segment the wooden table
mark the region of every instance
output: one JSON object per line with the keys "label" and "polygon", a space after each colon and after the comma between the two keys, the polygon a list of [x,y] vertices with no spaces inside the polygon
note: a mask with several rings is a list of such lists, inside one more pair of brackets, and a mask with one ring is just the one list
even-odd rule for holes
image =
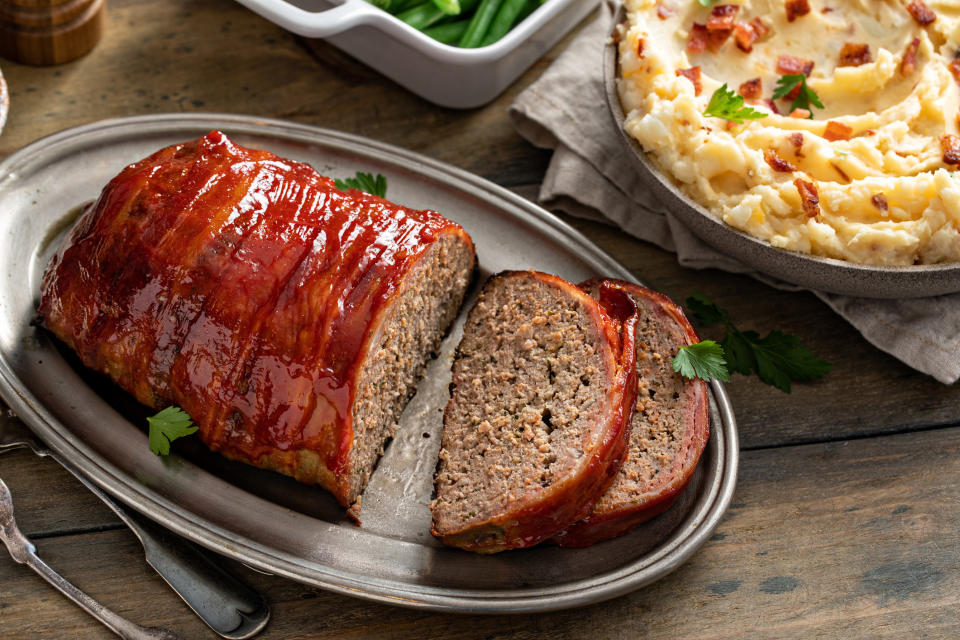
{"label": "wooden table", "polygon": [[[680,268],[672,255],[599,224],[565,218],[651,285],[680,301],[696,289],[716,300],[745,328],[792,331],[836,365],[821,383],[797,385],[790,396],[750,378],[737,377],[728,385],[739,423],[742,457],[738,488],[731,508],[711,540],[684,567],[650,587],[612,601],[577,610],[541,615],[489,616],[440,615],[371,604],[230,565],[272,602],[273,618],[262,638],[579,638],[902,637],[960,637],[960,386],[946,387],[878,351],[810,294],[775,291],[746,277]],[[453,111],[432,106],[321,41],[304,41],[227,0],[110,0],[105,39],[88,57],[62,67],[30,68],[3,61],[2,67],[12,90],[12,114],[0,141],[0,158],[51,132],[103,118],[155,112],[236,112],[282,118],[360,134],[424,153],[485,177],[533,200],[550,156],[517,136],[506,115],[508,104],[562,51],[562,42],[495,102],[475,111]],[[45,560],[93,596],[138,623],[167,627],[190,639],[215,637],[145,564],[136,539],[102,504],[54,463],[19,451],[0,458],[0,474],[12,488],[19,520]],[[110,634],[29,571],[0,552],[0,638],[110,638]]]}

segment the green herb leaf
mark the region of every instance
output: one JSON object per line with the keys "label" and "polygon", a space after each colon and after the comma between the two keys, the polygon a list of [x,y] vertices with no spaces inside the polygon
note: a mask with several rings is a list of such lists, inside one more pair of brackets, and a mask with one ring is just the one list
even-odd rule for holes
{"label": "green herb leaf", "polygon": [[151,451],[157,455],[170,455],[170,446],[173,440],[195,433],[198,429],[193,423],[189,415],[180,408],[171,406],[164,409],[155,415],[147,418],[149,426],[149,434],[148,438]]}
{"label": "green herb leaf", "polygon": [[754,119],[765,118],[768,114],[744,105],[744,98],[728,89],[727,84],[719,88],[713,94],[703,115],[717,117],[740,124],[747,119]]}
{"label": "green herb leaf", "polygon": [[[799,337],[775,329],[763,338],[755,330],[740,331],[729,319],[728,313],[700,293],[695,293],[686,301],[691,312],[700,324],[725,323],[726,334],[719,344],[726,362],[726,371],[748,375],[753,371],[764,382],[778,388],[787,393],[791,393],[791,381],[808,381],[820,378],[831,370],[832,365],[819,357],[802,344]],[[674,369],[678,370],[675,358]]]}
{"label": "green herb leaf", "polygon": [[696,319],[697,323],[703,326],[707,326],[726,320],[726,313],[702,293],[698,292],[694,292],[686,301],[687,306]]}
{"label": "green herb leaf", "polygon": [[725,381],[729,380],[729,375],[721,346],[712,340],[705,340],[698,343],[681,347],[673,359],[673,370],[688,378],[699,378],[707,381],[714,379]]}
{"label": "green herb leaf", "polygon": [[705,7],[710,7],[713,3],[716,0],[698,0],[701,5]]}
{"label": "green herb leaf", "polygon": [[346,191],[352,188],[374,195],[381,197],[386,197],[387,182],[385,177],[378,173],[375,178],[371,173],[357,172],[355,178],[335,179],[335,184],[336,188],[342,191]]}
{"label": "green herb leaf", "polygon": [[817,93],[807,85],[807,77],[803,74],[788,74],[779,78],[773,94],[773,99],[779,99],[784,97],[800,85],[801,89],[798,95],[791,104],[791,109],[805,109],[809,111],[811,120],[813,116],[812,109],[814,105],[821,110],[825,108]]}

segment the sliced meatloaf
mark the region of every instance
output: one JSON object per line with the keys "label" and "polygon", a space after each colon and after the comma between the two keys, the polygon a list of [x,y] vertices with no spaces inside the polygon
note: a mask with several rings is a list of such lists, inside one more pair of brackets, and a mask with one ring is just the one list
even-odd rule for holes
{"label": "sliced meatloaf", "polygon": [[45,272],[39,313],[45,326],[78,353],[84,365],[105,373],[143,403],[157,409],[176,404],[192,416],[206,445],[226,456],[327,487],[344,506],[353,502],[362,490],[424,366],[458,312],[476,262],[473,244],[463,229],[435,212],[412,210],[358,191],[342,192],[310,166],[233,144],[223,133],[214,132],[196,140],[172,146],[130,166],[110,182],[72,230]]}
{"label": "sliced meatloaf", "polygon": [[583,290],[555,276],[530,271],[500,273],[486,284],[469,314],[453,368],[450,400],[445,410],[440,461],[437,469],[432,532],[446,544],[486,554],[535,545],[585,516],[612,479],[623,458],[636,393],[634,333],[637,313],[630,297],[612,287],[601,287],[600,303]]}
{"label": "sliced meatloaf", "polygon": [[[690,481],[709,436],[709,422],[707,386],[704,381],[687,379],[672,370],[672,358],[680,346],[696,343],[699,339],[680,308],[667,297],[636,284],[613,281],[635,299],[639,314],[636,338],[636,364],[638,376],[638,397],[633,418],[627,455],[613,483],[594,506],[590,515],[553,539],[562,546],[579,547],[624,534],[643,522],[664,511],[673,503]],[[585,289],[599,295],[600,288],[611,281],[594,280],[581,284]]]}

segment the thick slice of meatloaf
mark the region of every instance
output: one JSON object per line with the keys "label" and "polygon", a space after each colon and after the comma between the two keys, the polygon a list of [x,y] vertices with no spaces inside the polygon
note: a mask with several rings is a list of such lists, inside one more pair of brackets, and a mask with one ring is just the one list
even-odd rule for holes
{"label": "thick slice of meatloaf", "polygon": [[[709,407],[706,382],[687,379],[672,370],[672,358],[680,347],[700,340],[680,308],[665,296],[636,284],[614,281],[634,298],[639,312],[636,340],[636,362],[639,388],[627,456],[612,485],[594,506],[591,514],[553,540],[562,546],[581,547],[626,533],[641,523],[666,510],[679,496],[690,480],[709,437]],[[611,281],[593,280],[580,285],[597,295],[601,286]]]}
{"label": "thick slice of meatloaf", "polygon": [[555,276],[530,271],[501,273],[487,282],[468,317],[454,364],[450,400],[445,411],[440,458],[436,479],[432,532],[446,544],[486,554],[535,545],[585,516],[611,481],[623,458],[636,393],[634,333],[637,313],[630,297],[611,286],[603,290],[600,304],[581,289]]}
{"label": "thick slice of meatloaf", "polygon": [[226,456],[325,486],[344,506],[353,502],[366,484],[376,460],[427,361],[458,312],[476,264],[473,244],[463,229],[435,212],[412,210],[358,191],[343,192],[307,165],[236,145],[215,131],[197,140],[167,148],[127,168],[109,183],[73,229],[45,272],[39,312],[46,327],[77,352],[85,365],[105,373],[144,404],[157,408],[176,404],[192,416],[206,445]]}

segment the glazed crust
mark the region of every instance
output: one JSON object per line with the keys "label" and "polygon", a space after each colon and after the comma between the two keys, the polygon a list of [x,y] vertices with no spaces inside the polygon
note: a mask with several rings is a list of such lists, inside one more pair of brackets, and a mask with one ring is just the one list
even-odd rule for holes
{"label": "glazed crust", "polygon": [[191,415],[205,444],[227,457],[271,469],[326,487],[345,506],[355,498],[350,488],[354,404],[360,372],[370,356],[371,342],[410,275],[440,238],[454,237],[473,256],[473,245],[464,230],[435,212],[412,210],[357,191],[342,192],[310,166],[236,145],[218,131],[195,140],[168,147],[126,168],[105,187],[98,201],[85,212],[45,271],[39,310],[44,326],[77,352],[85,366],[105,373],[143,403],[156,409],[175,404]]}
{"label": "glazed crust", "polygon": [[[532,277],[551,284],[584,302],[604,342],[595,347],[608,352],[615,366],[606,386],[606,406],[610,407],[605,423],[595,425],[584,437],[584,461],[571,473],[523,500],[479,522],[474,522],[455,530],[437,530],[435,518],[431,532],[445,544],[484,554],[533,546],[549,538],[590,513],[593,503],[608,487],[622,462],[629,436],[629,427],[636,400],[635,333],[637,319],[635,304],[617,285],[604,285],[599,303],[574,285],[556,276],[532,271],[507,271],[493,277],[497,279],[526,278]],[[445,424],[449,418],[453,402],[453,397],[445,412]],[[452,383],[453,387],[464,382],[455,377]]]}
{"label": "glazed crust", "polygon": [[[670,462],[668,467],[654,478],[635,499],[612,504],[598,503],[588,516],[553,539],[556,544],[566,547],[583,547],[627,533],[640,524],[667,510],[689,484],[709,437],[709,404],[707,384],[697,379],[684,381],[686,396],[683,412],[683,429],[680,449]],[[587,290],[594,290],[606,283],[614,283],[636,299],[650,301],[666,314],[681,330],[688,344],[698,342],[699,338],[680,307],[666,296],[636,284],[617,280],[594,279],[580,284]]]}

